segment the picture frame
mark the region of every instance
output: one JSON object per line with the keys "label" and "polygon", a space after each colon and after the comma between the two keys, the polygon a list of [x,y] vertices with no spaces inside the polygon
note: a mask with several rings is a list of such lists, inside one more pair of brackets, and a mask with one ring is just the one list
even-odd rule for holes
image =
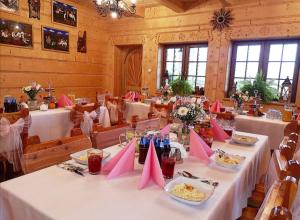
{"label": "picture frame", "polygon": [[21,0],[0,0],[0,10],[3,11],[11,13],[18,13],[19,11],[19,1]]}
{"label": "picture frame", "polygon": [[53,23],[57,23],[73,27],[77,27],[78,20],[77,15],[77,9],[76,7],[66,3],[55,0],[52,0],[52,7],[51,5],[52,11],[52,21]]}
{"label": "picture frame", "polygon": [[29,17],[30,18],[34,18],[40,20],[40,12],[41,4],[40,0],[28,0]]}
{"label": "picture frame", "polygon": [[67,31],[62,30],[54,28],[43,26],[42,27],[42,49],[52,51],[69,53],[69,32]]}
{"label": "picture frame", "polygon": [[33,48],[33,29],[31,24],[4,19],[0,18],[0,44],[10,46],[20,47],[27,48]]}

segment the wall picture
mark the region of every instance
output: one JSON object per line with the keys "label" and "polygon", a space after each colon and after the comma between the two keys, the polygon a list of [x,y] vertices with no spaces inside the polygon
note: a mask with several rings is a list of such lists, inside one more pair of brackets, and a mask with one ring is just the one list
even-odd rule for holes
{"label": "wall picture", "polygon": [[87,52],[86,39],[86,31],[79,31],[78,35],[77,48],[77,52],[85,53]]}
{"label": "wall picture", "polygon": [[50,50],[65,52],[69,52],[69,32],[52,28],[46,27],[42,27],[42,35],[43,49]]}
{"label": "wall picture", "polygon": [[32,25],[24,23],[12,21],[10,20],[0,19],[0,43],[3,44],[15,46],[27,47],[29,48],[33,47],[32,30]]}
{"label": "wall picture", "polygon": [[16,13],[19,9],[19,0],[0,0],[0,10],[2,10],[8,12]]}
{"label": "wall picture", "polygon": [[59,23],[71,26],[77,27],[77,9],[73,6],[54,0],[52,2],[52,16],[53,22]]}
{"label": "wall picture", "polygon": [[39,20],[40,20],[40,9],[41,3],[40,5],[40,0],[28,0],[29,14],[29,18],[35,18]]}

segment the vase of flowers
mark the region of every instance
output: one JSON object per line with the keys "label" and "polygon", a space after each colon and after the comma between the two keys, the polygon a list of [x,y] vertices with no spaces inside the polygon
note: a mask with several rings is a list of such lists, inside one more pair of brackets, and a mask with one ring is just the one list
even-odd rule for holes
{"label": "vase of flowers", "polygon": [[37,110],[39,106],[36,98],[37,94],[42,91],[42,89],[41,85],[36,83],[37,82],[33,82],[31,85],[23,87],[22,89],[23,93],[24,93],[28,96],[28,100],[27,102],[29,110]]}
{"label": "vase of flowers", "polygon": [[168,101],[170,96],[171,96],[172,92],[172,91],[171,87],[167,84],[161,88],[160,93],[161,91],[163,101],[166,102]]}
{"label": "vase of flowers", "polygon": [[230,98],[231,98],[232,101],[233,99],[234,105],[234,109],[237,114],[243,114],[243,106],[244,102],[246,102],[250,101],[251,97],[250,99],[249,95],[247,91],[245,93],[238,91],[236,91],[236,92],[232,94]]}
{"label": "vase of flowers", "polygon": [[189,143],[189,139],[190,127],[193,125],[197,118],[203,111],[200,107],[194,104],[189,103],[185,103],[175,107],[175,109],[173,112],[173,116],[178,119],[182,122],[182,139],[183,145],[188,145]]}

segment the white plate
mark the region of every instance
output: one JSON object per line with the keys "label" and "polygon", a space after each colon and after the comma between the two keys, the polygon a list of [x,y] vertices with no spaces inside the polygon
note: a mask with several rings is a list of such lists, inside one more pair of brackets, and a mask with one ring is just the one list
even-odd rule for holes
{"label": "white plate", "polygon": [[236,134],[232,136],[232,140],[236,143],[244,145],[254,145],[258,140],[258,138],[254,137],[247,136],[243,135],[238,135]]}
{"label": "white plate", "polygon": [[[205,183],[201,182],[201,181],[196,179],[192,179],[180,176],[169,182],[164,188],[164,189],[169,195],[172,198],[183,203],[191,205],[198,205],[204,202],[209,199],[212,195],[214,191],[214,187]],[[205,198],[203,200],[199,201],[193,201],[184,199],[176,196],[171,193],[171,191],[175,185],[181,184],[183,183],[190,184],[205,194]]]}
{"label": "white plate", "polygon": [[[71,154],[70,157],[75,161],[80,164],[87,165],[88,165],[88,163],[87,159],[85,160],[80,159],[80,157],[86,155],[88,150],[90,149],[86,149],[86,150],[81,151]],[[106,151],[103,151],[103,160],[104,160],[110,156],[110,153]]]}
{"label": "white plate", "polygon": [[233,164],[227,163],[221,160],[218,160],[216,157],[219,155],[215,153],[211,156],[212,160],[214,160],[217,165],[227,168],[231,169],[235,169],[239,168],[242,163],[243,163],[246,158],[246,157],[238,155],[227,154],[227,156],[232,157],[230,158],[235,158],[241,161],[237,164]]}

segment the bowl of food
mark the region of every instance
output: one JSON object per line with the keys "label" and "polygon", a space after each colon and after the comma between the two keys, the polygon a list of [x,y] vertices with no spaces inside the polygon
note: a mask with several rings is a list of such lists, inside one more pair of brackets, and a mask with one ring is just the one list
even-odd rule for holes
{"label": "bowl of food", "polygon": [[232,140],[236,143],[244,145],[254,145],[258,140],[258,138],[244,135],[240,135],[236,134],[232,136]]}
{"label": "bowl of food", "polygon": [[181,176],[169,182],[164,188],[164,189],[168,194],[170,197],[180,202],[191,205],[198,205],[204,202],[210,198],[214,191],[214,187],[205,183],[202,182],[196,179],[192,179]]}

